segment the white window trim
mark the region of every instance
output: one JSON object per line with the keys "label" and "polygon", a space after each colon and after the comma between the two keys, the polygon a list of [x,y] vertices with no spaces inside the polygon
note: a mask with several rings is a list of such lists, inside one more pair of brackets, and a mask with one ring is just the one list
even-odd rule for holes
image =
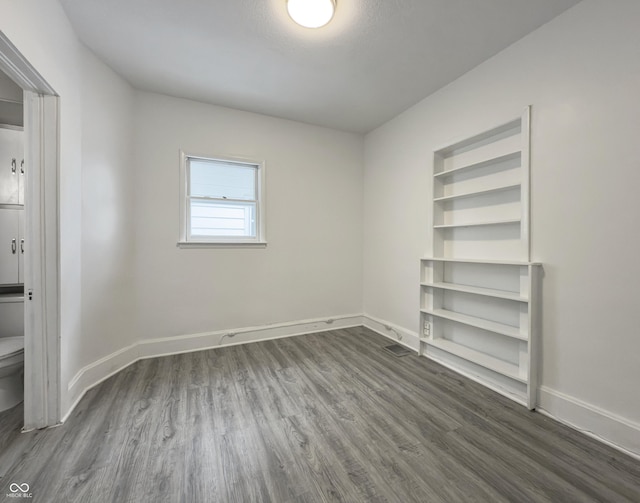
{"label": "white window trim", "polygon": [[[265,216],[266,206],[265,182],[266,178],[266,162],[253,159],[228,155],[205,155],[190,153],[180,150],[180,182],[179,186],[180,194],[180,220],[179,225],[180,233],[177,246],[181,248],[210,248],[223,247],[227,248],[240,247],[266,247],[266,220]],[[188,159],[200,159],[243,163],[257,166],[257,192],[258,196],[256,222],[256,238],[231,237],[223,238],[219,237],[190,239],[188,233],[189,225],[187,168]]]}

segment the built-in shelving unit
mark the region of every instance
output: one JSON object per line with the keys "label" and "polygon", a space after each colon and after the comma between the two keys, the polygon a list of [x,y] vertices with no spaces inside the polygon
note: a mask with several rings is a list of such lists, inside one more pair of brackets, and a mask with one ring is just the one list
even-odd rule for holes
{"label": "built-in shelving unit", "polygon": [[496,390],[534,410],[537,402],[537,355],[540,264],[529,262],[529,111],[528,107],[521,117],[469,138],[452,143],[434,153],[431,220],[430,227],[432,250],[420,263],[421,277],[421,354],[438,361]]}

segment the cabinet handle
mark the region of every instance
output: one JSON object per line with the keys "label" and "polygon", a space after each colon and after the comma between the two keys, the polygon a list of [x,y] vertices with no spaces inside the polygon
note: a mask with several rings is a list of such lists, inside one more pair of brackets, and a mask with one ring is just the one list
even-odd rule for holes
{"label": "cabinet handle", "polygon": [[11,250],[12,248],[12,254],[16,254],[16,248],[17,250],[16,243],[16,238],[12,239]]}
{"label": "cabinet handle", "polygon": [[15,157],[14,159],[12,159],[11,163],[12,169],[11,167],[12,174],[16,174],[17,166]]}
{"label": "cabinet handle", "polygon": [[24,175],[24,160],[22,160],[21,163],[20,173],[23,175]]}
{"label": "cabinet handle", "polygon": [[21,254],[24,254],[24,239],[21,239],[20,242],[20,246]]}

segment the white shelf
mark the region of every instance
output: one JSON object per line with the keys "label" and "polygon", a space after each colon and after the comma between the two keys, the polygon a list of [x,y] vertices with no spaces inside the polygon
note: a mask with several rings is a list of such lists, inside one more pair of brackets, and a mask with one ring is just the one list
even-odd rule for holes
{"label": "white shelf", "polygon": [[454,355],[505,376],[526,384],[527,380],[519,376],[519,369],[517,365],[504,361],[481,352],[456,343],[446,339],[422,339],[426,344]]}
{"label": "white shelf", "polygon": [[441,282],[437,283],[422,283],[421,286],[472,294],[510,300],[524,303],[528,302],[528,298],[522,296],[517,292],[509,292],[509,291],[462,285],[452,283]]}
{"label": "white shelf", "polygon": [[528,341],[528,336],[521,333],[519,328],[512,326],[499,323],[472,316],[467,315],[443,309],[434,309],[432,310],[422,309],[421,312],[441,318],[471,326],[487,331],[502,335],[519,340]]}
{"label": "white shelf", "polygon": [[514,189],[522,187],[520,183],[492,188],[474,191],[446,196],[434,198],[434,202],[446,202],[458,199],[468,198],[501,192]]}
{"label": "white shelf", "polygon": [[0,303],[16,303],[23,302],[24,300],[24,295],[22,294],[0,294]]}
{"label": "white shelf", "polygon": [[441,224],[432,226],[435,229],[445,229],[466,227],[489,226],[494,225],[515,224],[519,224],[521,221],[521,219],[507,219],[503,220],[496,220],[480,222],[476,222],[453,224]]}
{"label": "white shelf", "polygon": [[520,157],[521,151],[519,147],[499,156],[492,157],[470,164],[464,165],[434,174],[434,179],[443,178],[464,172],[482,168],[503,162],[516,159]]}
{"label": "white shelf", "polygon": [[535,262],[519,261],[490,260],[476,259],[455,258],[435,257],[425,257],[420,260],[427,261],[440,262],[465,263],[487,265],[495,265],[518,266],[541,265]]}

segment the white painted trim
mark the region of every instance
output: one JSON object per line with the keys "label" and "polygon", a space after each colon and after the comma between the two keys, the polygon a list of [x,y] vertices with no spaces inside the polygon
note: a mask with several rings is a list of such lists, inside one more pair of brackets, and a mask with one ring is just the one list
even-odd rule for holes
{"label": "white painted trim", "polygon": [[87,391],[139,360],[176,354],[192,352],[221,347],[238,345],[269,340],[354,327],[362,325],[362,316],[357,314],[297,321],[229,330],[225,330],[163,338],[141,340],[102,358],[80,369],[68,384],[69,398],[73,403],[60,421],[65,422]]}
{"label": "white painted trim", "polygon": [[140,359],[138,356],[138,344],[134,343],[100,359],[84,367],[73,377],[68,386],[69,396],[73,397],[78,394],[69,409],[61,419],[60,423],[64,423],[84,396],[86,392]]}
{"label": "white painted trim", "polygon": [[420,346],[420,340],[418,334],[387,321],[376,318],[366,314],[362,315],[363,321],[363,325],[367,328],[408,348],[416,352],[419,352]]}
{"label": "white painted trim", "polygon": [[530,152],[531,140],[531,106],[529,105],[524,109],[521,119],[521,166],[522,172],[521,195],[521,239],[524,243],[522,255],[527,261],[530,261],[531,239],[531,206],[530,202],[531,196],[530,188],[531,182],[530,167],[531,156]]}
{"label": "white painted trim", "polygon": [[25,201],[25,386],[24,425],[26,429],[41,428],[56,424],[60,419],[61,386],[60,382],[59,267],[59,220],[58,203],[59,135],[58,128],[59,120],[58,97],[25,91],[25,159],[26,163],[25,178],[26,189]]}
{"label": "white painted trim", "polygon": [[71,380],[68,385],[69,392],[76,387],[82,381],[94,383],[91,387],[119,371],[127,366],[137,359],[138,352],[137,351],[138,343],[134,343],[100,359],[86,366],[77,373]]}
{"label": "white painted trim", "polygon": [[184,242],[181,241],[177,243],[177,247],[183,249],[213,248],[267,248],[267,242],[248,242],[244,243],[240,242]]}
{"label": "white painted trim", "polygon": [[[232,155],[205,155],[189,152],[179,149],[179,172],[180,176],[179,185],[180,210],[179,217],[179,233],[178,248],[185,248],[191,247],[186,245],[198,245],[193,247],[209,247],[213,248],[222,246],[242,247],[254,245],[260,247],[266,247],[266,161],[253,159],[245,157]],[[256,238],[230,237],[223,237],[206,239],[202,238],[191,238],[191,228],[189,198],[190,189],[188,181],[189,175],[189,159],[198,159],[206,161],[216,161],[249,165],[256,168],[256,234]]]}
{"label": "white painted trim", "polygon": [[538,411],[564,424],[635,458],[640,460],[640,424],[612,413],[593,405],[542,385],[539,390],[539,402]]}
{"label": "white painted trim", "polygon": [[252,327],[248,327],[234,330],[226,330],[164,338],[142,340],[138,342],[140,355],[140,359],[205,350],[219,347],[230,346],[294,336],[353,327],[362,325],[361,315],[350,315],[299,321]]}
{"label": "white painted trim", "polygon": [[55,91],[35,69],[30,64],[1,30],[0,33],[0,69],[5,73],[18,85],[24,90],[49,95],[56,95]]}

